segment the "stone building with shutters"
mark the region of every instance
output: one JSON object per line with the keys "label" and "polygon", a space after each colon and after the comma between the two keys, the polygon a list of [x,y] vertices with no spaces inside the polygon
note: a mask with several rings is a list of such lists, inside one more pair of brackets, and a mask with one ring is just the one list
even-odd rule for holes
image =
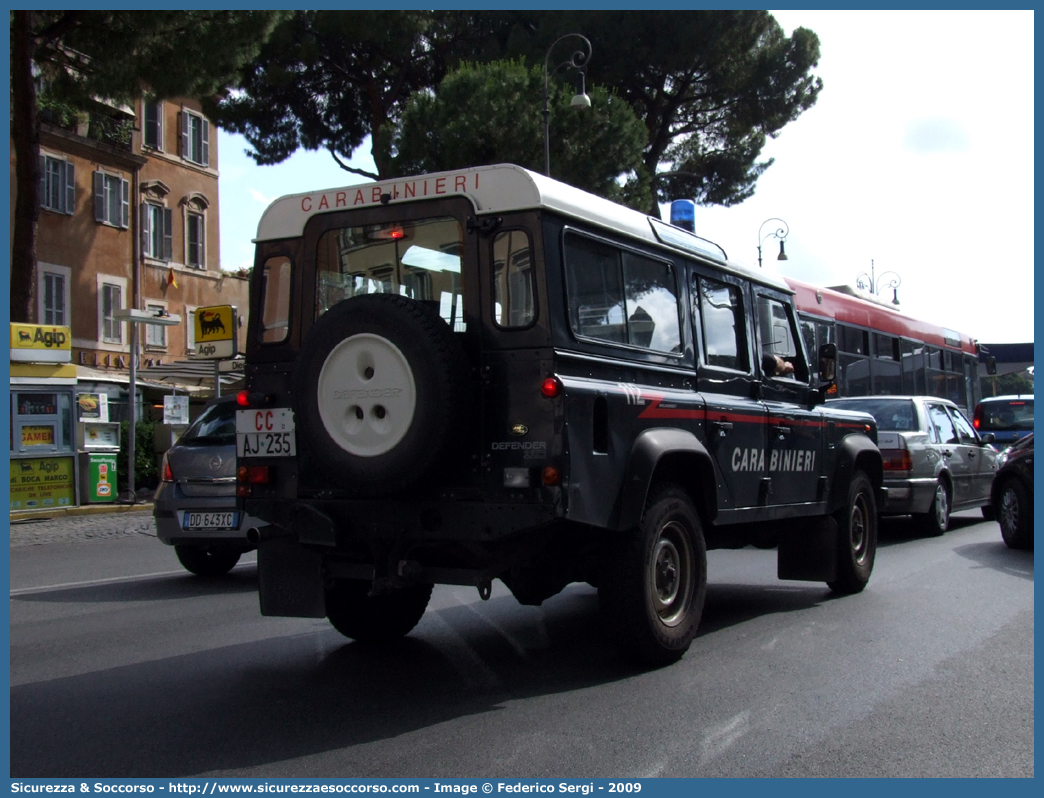
{"label": "stone building with shutters", "polygon": [[[193,313],[199,306],[236,305],[245,328],[248,280],[245,276],[221,271],[219,252],[218,150],[215,126],[203,114],[199,103],[191,99],[137,100],[133,108],[99,102],[89,114],[61,113],[41,107],[40,167],[41,171],[41,206],[37,237],[38,272],[32,323],[70,327],[73,357],[83,391],[109,393],[114,409],[126,404],[131,348],[130,325],[115,318],[116,310],[131,308],[181,316],[180,326],[140,325],[137,380],[146,387],[153,383],[148,369],[194,359]],[[15,207],[15,154],[12,146],[11,214]]]}

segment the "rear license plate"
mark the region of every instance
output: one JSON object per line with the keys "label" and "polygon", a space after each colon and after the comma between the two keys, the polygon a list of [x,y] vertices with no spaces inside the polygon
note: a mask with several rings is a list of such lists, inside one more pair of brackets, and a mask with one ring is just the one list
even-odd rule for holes
{"label": "rear license plate", "polygon": [[233,511],[215,512],[207,512],[185,511],[183,517],[183,530],[223,530],[236,529],[238,525],[238,512]]}
{"label": "rear license plate", "polygon": [[296,456],[295,424],[292,410],[284,407],[266,410],[243,410],[237,411],[236,427],[237,431],[237,457],[291,457]]}

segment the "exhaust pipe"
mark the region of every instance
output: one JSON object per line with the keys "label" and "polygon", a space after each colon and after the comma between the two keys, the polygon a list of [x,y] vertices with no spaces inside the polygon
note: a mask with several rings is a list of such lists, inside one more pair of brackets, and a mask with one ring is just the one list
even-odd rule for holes
{"label": "exhaust pipe", "polygon": [[253,527],[247,530],[246,535],[248,542],[255,546],[259,544],[261,537],[260,531],[257,527]]}

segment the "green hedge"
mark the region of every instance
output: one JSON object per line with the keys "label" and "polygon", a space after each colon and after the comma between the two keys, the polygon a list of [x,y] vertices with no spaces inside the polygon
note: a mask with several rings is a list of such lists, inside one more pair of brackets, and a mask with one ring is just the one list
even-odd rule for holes
{"label": "green hedge", "polygon": [[[135,490],[144,487],[155,489],[158,485],[160,477],[158,458],[154,450],[154,421],[137,421],[136,425],[135,446]],[[129,421],[122,421],[120,425],[120,444],[121,450],[117,464],[117,477],[120,493],[128,487],[127,474],[129,442]]]}

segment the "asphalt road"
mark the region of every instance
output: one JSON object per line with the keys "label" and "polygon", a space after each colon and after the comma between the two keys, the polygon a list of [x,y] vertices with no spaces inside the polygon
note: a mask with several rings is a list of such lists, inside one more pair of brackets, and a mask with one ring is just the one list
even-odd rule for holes
{"label": "asphalt road", "polygon": [[11,552],[11,776],[518,777],[1033,776],[1033,553],[1008,551],[996,525],[963,512],[943,538],[922,538],[901,521],[885,525],[871,584],[862,595],[834,599],[822,584],[776,581],[774,550],[711,551],[708,598],[700,635],[680,664],[639,672],[622,664],[601,637],[595,590],[577,584],[538,608],[520,606],[498,582],[486,603],[470,588],[437,587],[425,618],[408,638],[381,649],[347,641],[322,620],[261,618],[251,555],[226,578],[208,581],[186,574],[143,513],[15,526]]}

